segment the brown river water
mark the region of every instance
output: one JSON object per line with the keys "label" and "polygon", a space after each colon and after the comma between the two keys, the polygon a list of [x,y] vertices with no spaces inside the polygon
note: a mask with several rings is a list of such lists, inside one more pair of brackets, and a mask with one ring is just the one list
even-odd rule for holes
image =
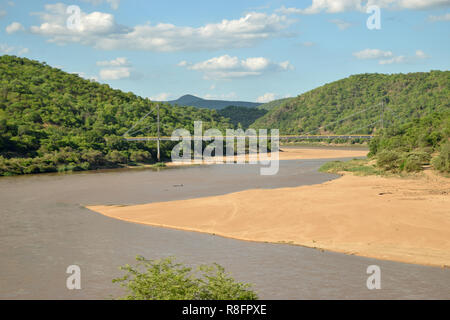
{"label": "brown river water", "polygon": [[[132,262],[137,254],[153,260],[174,255],[180,261],[191,265],[218,262],[238,280],[252,283],[261,299],[450,299],[450,270],[445,269],[377,260],[283,244],[247,242],[205,234],[140,225],[111,219],[85,209],[84,205],[103,204],[136,204],[183,199],[222,194],[253,188],[277,188],[322,183],[338,176],[316,172],[320,165],[330,160],[293,160],[280,162],[280,172],[274,176],[260,176],[258,165],[217,165],[159,170],[110,170],[69,174],[48,174],[0,178],[0,299],[107,299],[122,295],[123,291],[110,280],[122,274],[117,267]],[[375,264],[381,267],[381,290],[367,290],[367,266]],[[67,290],[66,285],[68,265],[78,265],[81,269],[81,290]]]}

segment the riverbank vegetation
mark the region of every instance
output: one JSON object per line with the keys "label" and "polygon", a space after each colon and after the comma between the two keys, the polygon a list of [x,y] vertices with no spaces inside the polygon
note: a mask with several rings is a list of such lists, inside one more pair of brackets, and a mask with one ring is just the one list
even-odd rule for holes
{"label": "riverbank vegetation", "polygon": [[350,172],[356,175],[362,176],[371,175],[380,175],[384,173],[384,171],[379,169],[375,165],[369,164],[369,161],[365,159],[354,159],[349,161],[334,161],[328,162],[321,166],[319,170],[321,172],[333,173],[338,174],[342,172]]}
{"label": "riverbank vegetation", "polygon": [[370,139],[334,139],[312,140],[298,140],[292,139],[286,140],[280,139],[280,146],[303,146],[310,147],[308,146],[317,147],[342,147],[363,148],[368,148]]}
{"label": "riverbank vegetation", "polygon": [[126,265],[120,268],[127,273],[123,277],[112,280],[126,289],[127,295],[121,299],[132,300],[254,300],[258,299],[257,294],[251,289],[251,285],[238,282],[233,279],[230,275],[226,273],[223,267],[217,264],[209,265],[202,265],[195,269],[175,261],[173,257],[160,260],[148,260],[141,256],[136,257],[137,263],[135,266]]}
{"label": "riverbank vegetation", "polygon": [[370,174],[419,172],[429,166],[438,171],[446,174],[450,173],[450,110],[438,113],[434,113],[420,119],[416,119],[401,126],[384,130],[381,135],[376,137],[371,141],[369,146],[370,150],[369,157],[372,161],[364,160],[356,160],[348,162],[334,162],[326,164],[321,167],[321,171],[330,172],[349,171],[349,172]]}
{"label": "riverbank vegetation", "polygon": [[370,151],[369,156],[376,157],[378,167],[388,171],[397,172],[417,172],[422,170],[423,166],[431,164],[438,171],[450,173],[450,110],[446,110],[445,112],[435,113],[420,119],[416,119],[403,125],[386,129],[380,136],[374,138],[370,144]]}

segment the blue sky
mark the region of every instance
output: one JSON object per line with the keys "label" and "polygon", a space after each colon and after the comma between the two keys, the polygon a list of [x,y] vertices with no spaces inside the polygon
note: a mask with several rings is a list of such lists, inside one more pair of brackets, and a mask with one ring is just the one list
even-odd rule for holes
{"label": "blue sky", "polygon": [[[450,43],[450,0],[364,0],[246,1],[202,1],[87,0],[53,1],[0,0],[0,54],[12,54],[42,61],[68,72],[73,72],[119,89],[155,99],[170,100],[189,93],[205,98],[264,102],[288,96],[295,96],[318,86],[353,74],[369,72],[388,73],[410,72],[449,69]],[[381,29],[369,30],[365,22],[372,14],[365,13],[368,5],[378,6],[381,14]],[[70,5],[78,6],[79,12],[74,9],[67,11]]]}

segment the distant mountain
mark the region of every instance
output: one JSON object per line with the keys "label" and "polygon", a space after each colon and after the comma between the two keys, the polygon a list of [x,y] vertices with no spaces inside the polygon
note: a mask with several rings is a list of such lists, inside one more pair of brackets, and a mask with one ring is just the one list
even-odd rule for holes
{"label": "distant mountain", "polygon": [[191,95],[184,95],[178,99],[166,102],[172,105],[187,106],[192,106],[201,108],[214,109],[218,110],[219,109],[223,109],[230,106],[253,108],[257,107],[261,105],[260,103],[247,102],[243,101],[235,101],[213,100],[208,100],[204,99]]}

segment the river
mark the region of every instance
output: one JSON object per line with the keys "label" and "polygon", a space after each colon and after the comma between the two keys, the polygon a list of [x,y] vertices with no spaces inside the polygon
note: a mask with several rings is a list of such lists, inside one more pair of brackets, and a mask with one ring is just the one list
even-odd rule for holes
{"label": "river", "polygon": [[[258,165],[215,165],[167,169],[156,171],[146,169],[110,170],[69,174],[47,174],[0,178],[0,299],[106,299],[119,296],[124,292],[110,280],[121,275],[118,266],[133,262],[137,254],[153,260],[174,255],[179,261],[192,265],[217,262],[222,265],[238,280],[252,283],[262,299],[450,299],[450,270],[371,259],[283,244],[257,243],[224,238],[212,235],[146,226],[111,219],[85,209],[84,205],[105,204],[136,204],[183,199],[222,194],[254,188],[277,188],[322,183],[338,176],[316,172],[320,165],[330,160],[292,160],[280,162],[280,172],[274,176],[260,176]],[[66,267],[77,264],[81,269],[82,290],[67,290],[66,285]],[[368,290],[366,268],[374,264],[381,267],[381,290]]]}

